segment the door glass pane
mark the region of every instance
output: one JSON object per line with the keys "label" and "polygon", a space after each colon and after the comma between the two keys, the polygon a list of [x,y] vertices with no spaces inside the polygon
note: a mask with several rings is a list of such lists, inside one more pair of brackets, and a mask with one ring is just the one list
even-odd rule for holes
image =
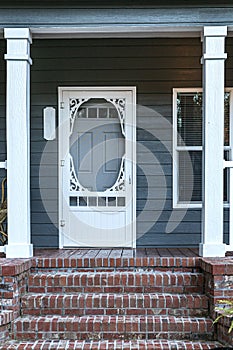
{"label": "door glass pane", "polygon": [[[123,166],[122,164],[125,151],[125,138],[122,132],[122,122],[118,117],[118,110],[113,104],[103,99],[92,99],[80,105],[75,117],[73,116],[72,132],[70,136],[70,153],[75,174],[78,181],[84,190],[86,189],[93,192],[102,192],[112,187],[117,181]],[[107,202],[102,200],[101,205]]]}

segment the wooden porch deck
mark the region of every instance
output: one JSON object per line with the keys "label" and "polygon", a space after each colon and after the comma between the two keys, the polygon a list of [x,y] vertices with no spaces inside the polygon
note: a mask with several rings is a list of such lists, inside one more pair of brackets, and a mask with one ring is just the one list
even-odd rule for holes
{"label": "wooden porch deck", "polygon": [[37,258],[62,258],[83,259],[88,258],[86,259],[111,258],[145,258],[176,257],[198,257],[198,248],[144,248],[128,249],[124,248],[120,249],[95,249],[92,248],[88,249],[34,249],[34,257]]}

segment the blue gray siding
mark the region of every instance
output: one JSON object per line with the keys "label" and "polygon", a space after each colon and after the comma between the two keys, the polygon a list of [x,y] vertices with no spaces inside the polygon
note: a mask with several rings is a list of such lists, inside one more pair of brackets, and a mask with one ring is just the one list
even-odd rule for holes
{"label": "blue gray siding", "polygon": [[[200,210],[189,210],[179,225],[176,218],[172,219],[172,223],[175,228],[172,233],[165,234],[167,223],[172,213],[172,159],[170,154],[172,139],[172,87],[201,87],[201,44],[199,39],[111,39],[95,40],[63,40],[34,41],[32,48],[32,56],[34,64],[32,68],[32,184],[32,223],[33,241],[34,245],[57,246],[57,230],[50,222],[41,202],[38,181],[40,155],[45,145],[42,136],[42,111],[45,106],[53,106],[57,109],[57,86],[125,86],[136,86],[138,107],[137,120],[138,127],[137,132],[138,147],[137,160],[137,220],[138,244],[144,246],[151,245],[197,245],[200,240]],[[50,209],[49,215],[57,220],[57,170],[54,166],[57,160],[56,151],[52,160],[53,164],[49,165],[50,177],[47,186],[51,193],[51,197],[46,203]]]}
{"label": "blue gray siding", "polygon": [[105,1],[101,2],[93,1],[88,2],[88,6],[85,2],[64,1],[46,2],[42,5],[39,1],[27,1],[23,2],[17,1],[1,1],[0,22],[3,27],[22,26],[43,26],[72,26],[76,27],[93,25],[102,26],[115,24],[116,25],[170,25],[188,25],[198,26],[209,25],[233,25],[233,10],[231,1],[221,2],[221,6],[213,7],[214,1],[212,6],[207,3],[199,1],[200,6],[195,6],[198,2],[192,1],[185,2],[185,6],[178,6],[181,1],[170,1],[170,5],[168,8],[169,1],[165,1],[159,4],[152,1],[146,1],[143,5],[138,1],[133,3],[133,7],[131,1],[121,2],[111,2],[111,6]]}

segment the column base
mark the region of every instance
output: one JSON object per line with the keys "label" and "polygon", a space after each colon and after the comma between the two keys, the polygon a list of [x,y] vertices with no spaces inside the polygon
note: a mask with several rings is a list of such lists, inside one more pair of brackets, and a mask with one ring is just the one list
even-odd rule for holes
{"label": "column base", "polygon": [[6,253],[6,258],[29,258],[33,257],[33,245],[31,244],[7,244],[6,247],[5,251]]}
{"label": "column base", "polygon": [[200,243],[199,246],[199,255],[203,257],[225,257],[226,247],[226,245],[222,243],[220,244],[206,244]]}

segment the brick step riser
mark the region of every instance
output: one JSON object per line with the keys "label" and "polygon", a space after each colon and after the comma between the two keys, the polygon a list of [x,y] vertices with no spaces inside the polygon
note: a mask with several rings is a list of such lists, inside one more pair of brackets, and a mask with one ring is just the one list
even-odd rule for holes
{"label": "brick step riser", "polygon": [[166,296],[166,295],[101,295],[80,294],[82,295],[60,295],[26,296],[22,298],[22,315],[31,315],[35,316],[52,315],[70,316],[71,315],[81,316],[88,315],[162,315],[185,316],[195,316],[204,317],[208,315],[208,301],[205,295],[188,296],[182,295],[177,296],[173,295]]}
{"label": "brick step riser", "polygon": [[188,310],[182,309],[184,310],[162,309],[151,309],[153,310],[147,309],[143,310],[133,309],[107,309],[102,311],[98,309],[82,309],[79,308],[75,309],[68,310],[52,309],[47,310],[43,308],[41,312],[37,310],[31,310],[27,309],[22,311],[22,316],[44,316],[48,315],[71,316],[88,316],[92,315],[101,316],[109,316],[113,315],[128,316],[148,316],[153,315],[157,316],[158,315],[165,316],[188,317],[186,316],[195,317],[207,317],[209,313],[208,310]]}
{"label": "brick step riser", "polygon": [[119,339],[124,340],[135,339],[160,339],[195,340],[199,339],[206,340],[211,340],[213,336],[213,329],[211,320],[196,319],[190,320],[171,319],[155,317],[142,317],[138,318],[134,317],[129,318],[115,317],[96,317],[73,318],[68,318],[60,319],[55,317],[26,320],[20,319],[15,321],[13,332],[14,339],[25,340],[51,339],[84,340]]}
{"label": "brick step riser", "polygon": [[37,273],[41,274],[54,273],[78,273],[76,272],[83,273],[87,272],[90,273],[104,273],[108,272],[112,273],[121,272],[136,272],[140,269],[141,272],[150,270],[153,271],[165,273],[170,273],[168,272],[177,273],[201,273],[201,272],[200,268],[196,267],[158,267],[152,266],[144,267],[146,266],[140,268],[135,266],[136,267],[99,267],[93,268],[89,267],[85,268],[85,267],[66,268],[60,267],[62,268],[31,268],[31,273],[37,274]]}
{"label": "brick step riser", "polygon": [[104,315],[119,315],[124,316],[128,315],[130,316],[135,315],[140,316],[157,315],[183,317],[207,317],[209,313],[208,310],[194,310],[188,309],[190,310],[181,309],[183,310],[177,309],[151,309],[153,310],[147,309],[143,310],[143,309],[138,310],[137,308],[124,309],[106,309],[102,310],[94,309],[82,309],[79,308],[75,309],[67,309],[63,310],[59,309],[42,309],[40,312],[39,309],[35,310],[26,309],[21,312],[22,316],[44,316],[48,315],[71,316],[75,315],[78,316],[86,316],[95,315],[99,316]]}
{"label": "brick step riser", "polygon": [[80,274],[79,273],[73,274],[36,274],[30,276],[29,281],[28,291],[34,293],[116,293],[180,293],[184,294],[189,293],[202,293],[203,291],[204,279],[202,274],[189,274],[153,273],[132,273],[100,273],[90,274],[86,273]]}
{"label": "brick step riser", "polygon": [[194,257],[180,257],[182,256],[174,257],[151,257],[153,256],[147,257],[143,256],[143,257],[137,256],[139,255],[132,256],[131,251],[130,256],[110,256],[106,257],[106,255],[102,257],[98,256],[88,257],[73,256],[45,257],[39,257],[34,259],[32,263],[32,268],[38,271],[38,270],[65,269],[107,269],[105,268],[115,269],[119,271],[119,269],[144,269],[148,268],[165,270],[169,270],[176,269],[180,271],[187,268],[190,273],[192,269],[198,269],[200,266],[200,258]]}
{"label": "brick step riser", "polygon": [[30,333],[17,333],[13,339],[24,340],[49,340],[47,339],[54,340],[60,339],[65,340],[88,340],[92,341],[101,340],[132,340],[143,340],[160,339],[175,340],[198,341],[196,340],[205,341],[212,341],[213,337],[212,333],[200,334],[191,333],[163,332],[158,332],[144,333],[130,332],[124,333],[116,332],[118,333],[111,332],[107,333],[95,332],[90,331],[88,332],[66,332],[68,333],[63,332],[59,333],[55,332],[48,332],[38,333],[37,335]]}
{"label": "brick step riser", "polygon": [[179,286],[148,286],[124,286],[90,286],[82,287],[78,286],[66,287],[55,286],[47,287],[31,287],[27,290],[31,293],[57,293],[61,294],[74,293],[163,293],[186,294],[194,294],[192,293],[202,294],[202,287],[194,286],[181,287]]}

